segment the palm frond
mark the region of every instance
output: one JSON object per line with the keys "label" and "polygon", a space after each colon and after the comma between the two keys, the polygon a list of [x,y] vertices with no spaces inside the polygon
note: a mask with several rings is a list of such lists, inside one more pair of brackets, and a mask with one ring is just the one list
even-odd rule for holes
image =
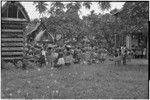
{"label": "palm frond", "polygon": [[85,6],[85,8],[90,9],[91,8],[91,4],[93,3],[90,2],[83,2],[83,6]]}
{"label": "palm frond", "polygon": [[108,10],[112,7],[111,6],[110,2],[104,1],[100,2],[98,2],[99,6],[100,7],[102,11],[107,10]]}

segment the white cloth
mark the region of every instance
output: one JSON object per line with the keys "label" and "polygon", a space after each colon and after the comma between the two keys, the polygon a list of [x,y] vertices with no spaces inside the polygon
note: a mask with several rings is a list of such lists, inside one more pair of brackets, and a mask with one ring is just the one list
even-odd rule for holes
{"label": "white cloth", "polygon": [[104,58],[106,58],[107,54],[108,53],[101,53],[101,57]]}
{"label": "white cloth", "polygon": [[58,53],[53,53],[53,57],[57,58],[58,57]]}
{"label": "white cloth", "polygon": [[64,65],[65,63],[64,58],[59,58],[57,64],[60,65]]}
{"label": "white cloth", "polygon": [[46,55],[46,51],[42,50],[42,56],[43,54],[46,62],[47,65],[48,63]]}
{"label": "white cloth", "polygon": [[146,55],[146,48],[144,48],[143,53],[143,55]]}
{"label": "white cloth", "polygon": [[46,51],[42,50],[42,55],[46,56]]}

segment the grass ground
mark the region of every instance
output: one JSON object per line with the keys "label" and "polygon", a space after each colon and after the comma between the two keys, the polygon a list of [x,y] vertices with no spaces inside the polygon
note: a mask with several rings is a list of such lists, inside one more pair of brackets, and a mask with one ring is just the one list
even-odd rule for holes
{"label": "grass ground", "polygon": [[103,64],[81,65],[78,64],[69,66],[69,67],[65,66],[61,68],[57,69],[55,68],[53,69],[49,67],[45,68],[37,69],[31,69],[25,70],[17,69],[13,71],[7,70],[2,70],[1,75],[1,96],[3,99],[6,98],[16,98],[37,99],[35,98],[44,99],[54,98],[57,99],[79,99],[77,98],[84,99],[117,99],[115,98],[122,99],[128,98],[137,99],[135,98],[142,99],[148,99],[148,61],[138,59],[140,60],[132,60],[132,62],[129,62],[126,66],[120,65],[114,65],[113,62],[107,61]]}

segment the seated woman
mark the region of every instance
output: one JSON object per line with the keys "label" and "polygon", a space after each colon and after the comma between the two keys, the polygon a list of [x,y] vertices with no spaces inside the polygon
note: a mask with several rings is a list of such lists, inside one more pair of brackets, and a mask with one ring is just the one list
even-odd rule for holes
{"label": "seated woman", "polygon": [[64,57],[63,56],[63,52],[59,52],[58,57],[57,63],[57,67],[59,67],[65,64]]}

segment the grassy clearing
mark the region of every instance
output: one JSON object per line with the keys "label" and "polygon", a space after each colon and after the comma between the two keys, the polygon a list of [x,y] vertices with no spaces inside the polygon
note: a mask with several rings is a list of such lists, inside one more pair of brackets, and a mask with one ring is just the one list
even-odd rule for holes
{"label": "grassy clearing", "polygon": [[146,60],[142,60],[138,59],[140,60],[132,60],[132,62],[125,66],[121,65],[120,66],[112,64],[112,62],[107,61],[103,64],[81,65],[78,64],[69,66],[69,67],[65,66],[61,68],[57,69],[56,68],[52,69],[48,67],[47,68],[35,69],[31,69],[25,70],[17,69],[13,71],[7,70],[2,70],[1,77],[2,82],[1,89],[2,90],[1,94],[2,98],[26,98],[34,99],[38,98],[40,99],[44,98],[47,99],[52,98],[61,99],[65,98],[66,99],[78,99],[76,98],[85,99],[95,99],[102,98],[100,99],[107,98],[105,99],[113,98],[111,99],[122,98],[130,98],[134,99],[138,98],[139,99],[143,98],[144,99],[148,98],[148,65]]}

